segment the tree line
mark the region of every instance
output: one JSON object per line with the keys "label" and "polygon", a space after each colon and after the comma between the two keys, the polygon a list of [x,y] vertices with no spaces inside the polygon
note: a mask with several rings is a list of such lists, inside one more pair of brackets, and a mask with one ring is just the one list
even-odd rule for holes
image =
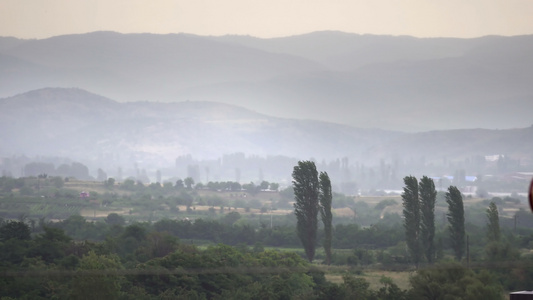
{"label": "tree line", "polygon": [[[432,179],[425,176],[418,181],[414,176],[404,177],[403,220],[404,228],[385,225],[386,217],[372,226],[361,228],[355,224],[339,224],[333,226],[331,183],[326,173],[317,171],[313,162],[299,162],[293,171],[293,191],[296,202],[293,209],[302,209],[301,220],[296,212],[293,216],[296,224],[270,227],[264,222],[258,228],[244,222],[236,211],[224,214],[217,220],[161,220],[157,222],[133,223],[126,227],[124,218],[112,213],[102,222],[88,222],[78,215],[56,223],[41,223],[30,226],[28,220],[2,222],[0,229],[0,252],[7,263],[2,270],[47,270],[67,272],[74,278],[89,278],[91,267],[115,271],[125,270],[137,272],[137,266],[150,274],[106,274],[108,281],[98,283],[109,287],[111,296],[126,298],[134,294],[149,299],[163,295],[173,298],[208,298],[231,297],[230,291],[238,291],[243,299],[266,295],[268,299],[284,299],[298,296],[310,299],[352,298],[367,299],[403,299],[426,298],[432,295],[458,295],[462,292],[471,296],[491,298],[502,291],[502,282],[506,289],[527,286],[533,277],[528,270],[530,259],[519,255],[514,247],[532,242],[533,235],[520,237],[511,242],[505,238],[511,235],[501,231],[497,203],[491,202],[485,212],[487,217],[485,258],[475,260],[482,268],[492,261],[511,261],[511,272],[475,272],[459,264],[441,265],[444,234],[436,229],[434,211],[437,194]],[[404,292],[385,278],[382,289],[375,291],[368,289],[368,283],[360,278],[346,276],[340,284],[327,283],[318,272],[306,270],[293,275],[301,279],[286,285],[292,278],[274,273],[279,282],[268,276],[256,280],[253,274],[241,274],[233,286],[233,277],[223,272],[215,277],[197,273],[184,278],[179,270],[191,267],[206,268],[260,268],[263,263],[255,264],[248,261],[281,260],[277,264],[264,262],[269,266],[282,267],[287,257],[272,254],[265,247],[296,246],[305,242],[302,237],[315,241],[306,245],[313,248],[302,255],[294,254],[300,261],[298,265],[310,269],[317,245],[324,245],[324,263],[337,263],[360,266],[378,263],[383,266],[392,262],[410,262],[418,266],[424,262],[438,264],[434,272],[424,268],[411,280],[411,289]],[[466,222],[462,196],[458,188],[450,186],[444,197],[448,205],[446,234],[455,257],[460,263],[464,257],[466,232],[480,233]],[[84,284],[100,278],[89,280],[69,281],[63,285],[61,295],[66,298],[80,298],[72,290],[83,289]],[[13,273],[6,285],[6,296],[17,295],[14,287],[25,287],[26,282]],[[58,281],[35,281],[30,284],[59,287]],[[210,246],[207,250],[194,245],[207,241],[227,245]],[[203,262],[221,253],[230,255],[219,257],[220,265]],[[343,258],[341,254],[330,249],[348,248],[352,251]],[[41,290],[33,294],[49,298],[53,295]],[[403,245],[407,245],[409,252],[402,258]],[[433,281],[434,288],[429,296],[427,287]],[[167,282],[181,282],[172,289]],[[319,214],[325,230],[319,230]],[[151,287],[160,280],[166,282],[158,287]],[[299,226],[299,221],[316,226]],[[475,290],[489,284],[491,289]],[[455,286],[453,292],[442,287]],[[254,287],[247,286],[256,281],[260,283]],[[380,206],[387,206],[390,201],[384,201]],[[328,258],[326,247],[332,252]],[[466,281],[470,284],[461,286]]]}
{"label": "tree line", "polygon": [[312,265],[302,256],[294,252],[265,249],[260,247],[241,245],[232,246],[221,244],[199,247],[177,238],[166,231],[164,227],[152,226],[146,223],[125,226],[116,224],[110,227],[103,241],[78,241],[71,238],[63,229],[44,225],[33,232],[29,225],[21,221],[2,221],[0,225],[0,271],[2,275],[0,282],[0,297],[22,299],[260,299],[412,299],[426,298],[429,285],[433,294],[441,297],[466,295],[470,298],[496,299],[502,292],[502,287],[495,275],[485,272],[474,272],[457,264],[441,265],[436,269],[425,269],[410,278],[411,287],[405,290],[400,288],[388,277],[381,277],[379,287],[372,289],[365,279],[353,273],[343,274],[341,283],[333,283],[326,280],[324,271],[317,265]]}
{"label": "tree line", "polygon": [[[413,176],[406,176],[404,180],[405,186],[402,194],[405,238],[411,260],[417,269],[422,261],[433,264],[436,258],[435,245],[435,202],[437,194],[433,180],[425,175],[419,181]],[[445,195],[445,199],[448,206],[447,218],[449,239],[455,260],[460,262],[466,257],[467,265],[470,261],[469,249],[470,245],[465,225],[465,212],[462,194],[456,186],[449,186]],[[510,242],[502,243],[500,236],[499,214],[497,205],[491,201],[486,211],[486,235],[488,243],[486,247],[486,254],[489,259],[515,259]]]}

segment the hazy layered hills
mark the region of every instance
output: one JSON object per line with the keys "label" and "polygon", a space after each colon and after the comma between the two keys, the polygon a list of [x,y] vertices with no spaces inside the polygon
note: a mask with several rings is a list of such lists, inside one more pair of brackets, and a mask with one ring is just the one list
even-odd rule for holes
{"label": "hazy layered hills", "polygon": [[78,89],[47,88],[33,91],[0,100],[0,140],[0,154],[5,156],[15,154],[64,156],[81,159],[92,159],[105,154],[120,154],[123,158],[155,164],[169,164],[178,156],[190,154],[197,158],[217,158],[225,154],[239,152],[264,156],[269,155],[281,155],[306,158],[334,158],[362,153],[366,147],[394,137],[399,134],[381,130],[359,129],[344,125],[312,121],[284,119],[267,116],[242,108],[214,102],[195,102],[163,103],[143,102],[121,103]]}
{"label": "hazy layered hills", "polygon": [[533,99],[533,36],[500,37],[494,36],[472,39],[455,39],[445,38],[423,39],[404,37],[359,35],[336,32],[318,32],[305,35],[272,39],[260,39],[242,36],[206,37],[182,34],[159,35],[147,34],[121,34],[110,32],[97,32],[85,34],[60,36],[41,40],[22,40],[11,38],[0,38],[0,98],[44,87],[80,87],[121,102],[136,101],[180,102],[187,101],[219,102],[236,105],[273,116],[295,119],[314,119],[366,128],[378,128],[411,131],[468,128],[509,128],[530,126]]}
{"label": "hazy layered hills", "polygon": [[[11,39],[0,43],[2,51],[3,73],[10,82],[3,82],[2,93],[11,92],[17,88],[58,86],[67,87],[82,87],[100,92],[122,101],[157,100],[172,101],[182,89],[218,83],[245,80],[249,81],[264,80],[282,74],[300,73],[320,69],[317,63],[300,58],[282,54],[273,54],[249,48],[212,41],[206,38],[184,34],[174,35],[135,34],[127,35],[110,32],[97,32],[89,34],[61,36],[40,40],[29,40],[15,42]],[[33,77],[43,69],[47,69],[47,74],[39,82]],[[24,80],[25,76],[30,76],[30,80]]]}
{"label": "hazy layered hills", "polygon": [[509,130],[457,130],[420,133],[405,133],[373,129],[359,129],[351,126],[317,121],[276,118],[235,106],[212,102],[188,102],[166,103],[142,102],[121,103],[78,89],[46,88],[21,94],[0,100],[0,157],[24,154],[30,156],[36,155],[68,157],[82,161],[94,161],[110,155],[125,164],[137,163],[147,168],[172,165],[175,158],[182,155],[192,154],[196,159],[217,158],[225,154],[240,152],[250,155],[280,155],[303,159],[332,159],[344,157],[370,164],[378,163],[380,159],[415,159],[424,156],[428,161],[445,158],[452,160],[477,155],[506,154],[516,158],[531,159],[530,149],[533,149],[533,127]]}

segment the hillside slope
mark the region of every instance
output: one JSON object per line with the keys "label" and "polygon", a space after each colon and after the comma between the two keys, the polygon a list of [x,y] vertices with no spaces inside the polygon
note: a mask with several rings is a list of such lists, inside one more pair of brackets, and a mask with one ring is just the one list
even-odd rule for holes
{"label": "hillside slope", "polygon": [[359,129],[344,125],[312,121],[284,119],[266,116],[246,109],[225,104],[209,102],[156,103],[150,102],[121,103],[78,89],[47,88],[29,92],[0,100],[0,138],[4,141],[0,147],[0,155],[7,156],[15,154],[63,156],[80,159],[94,159],[100,156],[120,154],[124,158],[142,161],[146,164],[170,164],[178,156],[192,154],[198,158],[216,158],[222,155],[238,152],[253,155],[280,155],[307,158],[335,158],[348,155],[360,155],[367,147],[398,135],[398,133],[379,130]]}
{"label": "hillside slope", "polygon": [[310,119],[345,124],[361,128],[380,128],[392,130],[417,131],[469,128],[505,129],[530,126],[533,105],[533,36],[499,37],[486,37],[474,39],[420,39],[411,37],[365,36],[336,32],[318,32],[305,35],[272,39],[233,36],[221,37],[206,37],[182,34],[157,35],[151,34],[122,34],[110,32],[96,32],[84,34],[60,36],[41,40],[21,40],[0,37],[0,98],[46,87],[79,87],[111,98],[119,102],[138,101],[182,102],[189,101],[220,102],[246,108],[277,117],[305,120]]}
{"label": "hillside slope", "polygon": [[463,159],[478,155],[503,154],[530,161],[533,144],[533,127],[504,130],[472,129],[431,131],[418,133],[406,133],[373,129],[362,129],[344,125],[317,121],[276,118],[238,107],[215,102],[193,102],[163,103],[143,102],[121,103],[78,89],[47,88],[29,92],[0,100],[0,157],[19,155],[61,156],[84,161],[100,159],[104,157],[120,157],[120,161],[152,167],[172,165],[177,157],[190,154],[199,159],[216,159],[226,154],[237,153],[262,156],[279,155],[301,159],[336,159],[348,156],[352,162],[359,161],[365,164],[374,164],[383,159],[401,158],[405,160],[425,157],[427,161],[447,159]]}

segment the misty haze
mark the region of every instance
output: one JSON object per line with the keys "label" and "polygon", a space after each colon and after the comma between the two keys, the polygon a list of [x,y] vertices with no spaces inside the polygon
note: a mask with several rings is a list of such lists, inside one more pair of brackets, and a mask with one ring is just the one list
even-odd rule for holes
{"label": "misty haze", "polygon": [[[87,165],[93,178],[99,168],[115,178],[120,168],[123,177],[136,176],[144,169],[150,182],[154,181],[156,171],[161,170],[164,178],[187,177],[187,166],[209,167],[212,179],[235,180],[234,168],[242,169],[242,180],[255,182],[266,178],[291,184],[288,171],[297,160],[312,158],[333,172],[341,173],[339,159],[348,158],[344,177],[335,181],[352,181],[367,189],[387,189],[400,187],[403,174],[450,175],[460,169],[473,176],[500,172],[491,168],[493,155],[514,163],[505,172],[531,171],[533,91],[533,36],[501,37],[494,36],[474,39],[425,38],[360,35],[337,32],[319,32],[283,38],[262,39],[245,36],[206,37],[182,34],[161,35],[96,32],[87,34],[61,36],[40,40],[0,38],[0,54],[2,58],[0,111],[2,171],[5,175],[24,176],[24,166],[33,160],[51,163],[55,166],[73,161]],[[223,157],[230,155],[244,158],[230,166]]]}
{"label": "misty haze", "polygon": [[[333,30],[271,39],[235,35],[203,36],[188,34],[127,34],[105,31],[38,39],[0,38],[0,260],[6,283],[0,282],[0,296],[72,299],[157,299],[163,295],[169,299],[389,299],[427,299],[428,278],[441,276],[435,286],[444,295],[497,299],[509,291],[530,288],[533,221],[526,197],[533,170],[533,36],[490,36],[469,39],[349,34]],[[487,262],[517,262],[512,272],[500,267],[489,275],[477,270],[488,268]],[[57,271],[57,277],[19,275],[41,268]],[[468,282],[454,290],[456,282]],[[424,267],[447,262],[433,269]]]}

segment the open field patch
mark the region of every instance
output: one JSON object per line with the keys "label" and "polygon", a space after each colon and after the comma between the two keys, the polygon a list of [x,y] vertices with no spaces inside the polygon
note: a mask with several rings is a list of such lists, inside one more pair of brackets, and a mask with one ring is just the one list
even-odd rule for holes
{"label": "open field patch", "polygon": [[[370,284],[370,288],[376,290],[384,286],[380,281],[383,276],[391,279],[400,289],[404,290],[410,288],[409,279],[413,272],[398,272],[379,270],[371,270],[365,269],[361,275],[355,275],[356,277],[360,277],[365,279]],[[331,272],[326,271],[326,275],[325,276],[327,281],[337,284],[343,283],[343,274],[337,273],[344,268],[342,267],[335,267],[329,271]],[[348,267],[346,267],[344,272],[348,273]]]}

